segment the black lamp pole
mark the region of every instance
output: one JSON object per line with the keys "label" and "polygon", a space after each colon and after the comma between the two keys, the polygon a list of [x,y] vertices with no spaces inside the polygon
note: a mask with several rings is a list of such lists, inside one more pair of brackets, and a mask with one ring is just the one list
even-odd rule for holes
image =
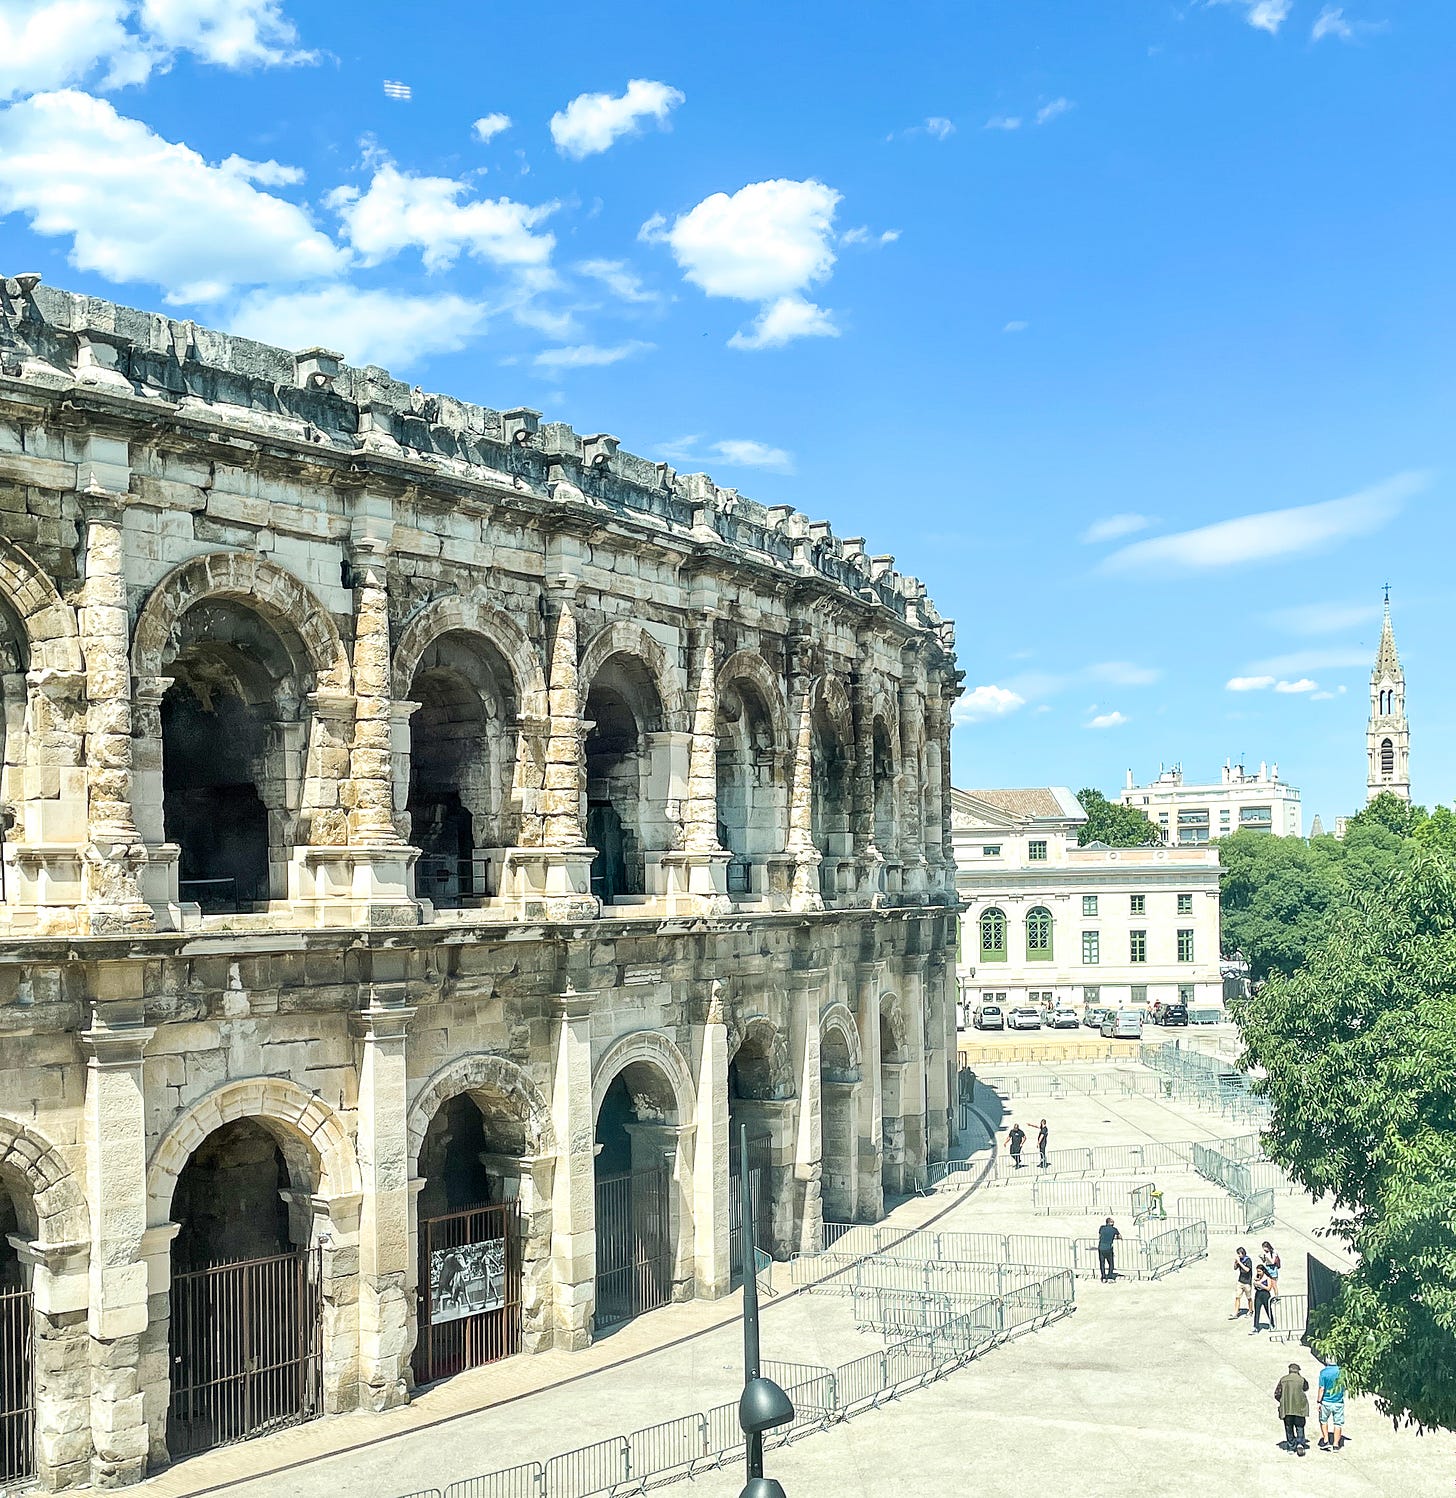
{"label": "black lamp pole", "polygon": [[763,1432],[792,1421],[794,1409],[786,1393],[773,1381],[760,1376],[759,1314],[756,1281],[756,1253],[748,1156],[748,1129],[744,1124],[740,1128],[740,1218],[744,1296],[743,1316],[745,1383],[739,1406],[740,1427],[745,1431],[747,1482],[739,1498],[787,1498],[783,1488],[776,1480],[765,1478],[763,1471]]}

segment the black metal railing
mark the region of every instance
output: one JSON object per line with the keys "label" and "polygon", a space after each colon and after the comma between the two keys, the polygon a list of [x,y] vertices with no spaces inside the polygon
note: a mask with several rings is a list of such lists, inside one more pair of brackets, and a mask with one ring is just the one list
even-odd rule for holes
{"label": "black metal railing", "polygon": [[599,1328],[619,1323],[666,1304],[671,1299],[674,1248],[670,1220],[671,1177],[665,1165],[597,1179],[595,1189],[596,1278],[595,1325]]}
{"label": "black metal railing", "polygon": [[35,1425],[33,1319],[32,1293],[22,1290],[0,1292],[0,1487],[27,1482],[35,1473]]}
{"label": "black metal railing", "polygon": [[726,873],[727,885],[727,893],[731,895],[743,895],[751,892],[751,866],[748,860],[736,858],[729,862]]}
{"label": "black metal railing", "polygon": [[490,894],[490,859],[477,855],[466,857],[436,854],[421,854],[415,865],[415,890],[419,897],[428,899],[439,909],[459,908],[465,900],[486,897]]}

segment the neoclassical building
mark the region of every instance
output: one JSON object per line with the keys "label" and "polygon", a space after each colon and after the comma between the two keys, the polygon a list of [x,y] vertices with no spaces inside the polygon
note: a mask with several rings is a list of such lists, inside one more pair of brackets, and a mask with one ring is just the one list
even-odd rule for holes
{"label": "neoclassical building", "polygon": [[817,1243],[823,1221],[874,1220],[949,1147],[956,902],[949,810],[949,710],[959,688],[951,631],[915,580],[787,506],[766,507],[523,409],[497,412],[422,391],[318,349],[292,353],[46,287],[30,276],[0,282],[0,703],[3,896],[0,900],[0,1484],[32,1471],[46,1488],[126,1485],[164,1461],[314,1414],[395,1406],[418,1384],[519,1352],[584,1346],[599,1328],[673,1299],[725,1295],[737,1265],[729,1155],[747,1125],[760,1241],[780,1255]]}

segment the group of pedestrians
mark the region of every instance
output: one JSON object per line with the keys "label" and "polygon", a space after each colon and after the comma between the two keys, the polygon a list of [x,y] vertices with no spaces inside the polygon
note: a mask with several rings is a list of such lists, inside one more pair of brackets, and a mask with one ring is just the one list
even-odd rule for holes
{"label": "group of pedestrians", "polygon": [[[1309,1384],[1298,1363],[1291,1362],[1275,1387],[1274,1395],[1285,1430],[1284,1448],[1301,1457],[1309,1450],[1306,1428],[1309,1411]],[[1341,1452],[1345,1441],[1345,1382],[1343,1372],[1336,1360],[1328,1360],[1322,1368],[1317,1383],[1317,1417],[1320,1430],[1319,1450]]]}
{"label": "group of pedestrians", "polygon": [[[1022,1154],[1026,1141],[1026,1134],[1019,1124],[1013,1122],[1008,1132],[1007,1141],[1015,1170],[1023,1168]],[[1048,1154],[1049,1132],[1047,1121],[1043,1118],[1039,1123],[1037,1133],[1038,1164],[1040,1168],[1048,1168]]]}
{"label": "group of pedestrians", "polygon": [[1263,1330],[1274,1331],[1274,1307],[1279,1291],[1279,1276],[1282,1262],[1279,1255],[1270,1242],[1266,1239],[1261,1245],[1260,1260],[1256,1263],[1242,1244],[1236,1249],[1235,1262],[1237,1281],[1235,1310],[1229,1319],[1235,1320],[1252,1312],[1253,1324],[1250,1335],[1256,1335]]}

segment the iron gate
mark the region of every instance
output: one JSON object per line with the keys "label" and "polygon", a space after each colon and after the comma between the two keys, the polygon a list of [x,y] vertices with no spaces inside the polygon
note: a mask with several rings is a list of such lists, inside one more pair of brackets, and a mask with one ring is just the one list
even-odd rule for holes
{"label": "iron gate", "polygon": [[282,1254],[173,1273],[169,1338],[173,1364],[167,1440],[173,1460],[315,1417],[323,1405],[318,1250],[296,1250]]}
{"label": "iron gate", "polygon": [[[772,1201],[769,1186],[769,1172],[771,1160],[771,1141],[768,1134],[749,1138],[749,1175],[752,1217],[757,1248],[772,1255]],[[743,1255],[738,1133],[735,1125],[730,1131],[729,1210],[731,1275],[733,1283],[741,1283]]]}
{"label": "iron gate", "polygon": [[34,1475],[34,1403],[33,1314],[32,1295],[28,1290],[0,1291],[0,1490],[7,1484],[23,1481]]}
{"label": "iron gate", "polygon": [[412,1363],[416,1380],[421,1385],[512,1355],[520,1350],[522,1326],[522,1262],[519,1200],[503,1204],[477,1206],[421,1221],[419,1235],[419,1329]]}
{"label": "iron gate", "polygon": [[622,1322],[666,1304],[672,1296],[673,1248],[670,1220],[671,1175],[665,1165],[597,1179],[595,1190],[596,1278],[595,1327],[600,1328]]}

